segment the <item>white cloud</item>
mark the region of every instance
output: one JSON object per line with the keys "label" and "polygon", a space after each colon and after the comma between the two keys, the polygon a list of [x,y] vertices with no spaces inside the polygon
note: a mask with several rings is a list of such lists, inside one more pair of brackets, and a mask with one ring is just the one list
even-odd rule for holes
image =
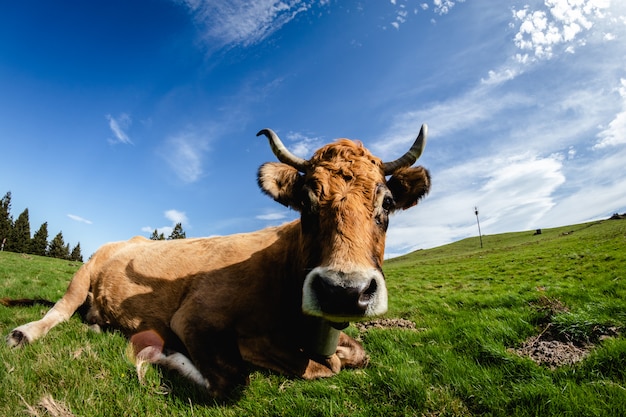
{"label": "white cloud", "polygon": [[482,84],[493,85],[497,85],[513,79],[522,73],[522,69],[509,66],[506,66],[498,70],[488,70],[488,78],[484,79],[480,79]]}
{"label": "white cloud", "polygon": [[93,222],[84,218],[83,217],[72,214],[67,214],[67,217],[75,221],[82,223],[88,224],[92,224]]}
{"label": "white cloud", "polygon": [[457,0],[456,2],[451,0],[433,0],[434,12],[439,14],[441,15],[449,13],[449,12],[455,5],[455,3],[461,3],[465,1],[463,0]]}
{"label": "white cloud", "polygon": [[115,137],[115,139],[109,139],[110,143],[115,143],[132,144],[132,142],[126,131],[130,127],[132,123],[131,117],[127,113],[123,113],[116,118],[109,114],[104,117],[109,121],[109,126]]}
{"label": "white cloud", "polygon": [[215,43],[217,48],[239,45],[246,47],[260,42],[292,20],[300,13],[307,11],[313,2],[301,0],[259,0],[255,1],[237,0],[178,0],[190,10],[194,17],[204,28],[204,37],[211,43]]}
{"label": "white cloud", "polygon": [[204,173],[203,168],[203,158],[205,154],[209,149],[208,136],[201,136],[201,134],[193,130],[188,129],[169,138],[162,147],[159,153],[182,182],[192,183],[200,179]]}
{"label": "white cloud", "polygon": [[188,219],[185,212],[182,212],[174,209],[170,209],[170,210],[165,211],[164,216],[174,224],[178,223],[182,223],[184,224],[188,223]]}
{"label": "white cloud", "polygon": [[515,45],[525,53],[516,55],[520,62],[551,59],[555,52],[555,48],[562,46],[565,52],[574,53],[577,46],[586,45],[586,40],[584,33],[592,28],[595,20],[605,17],[603,12],[610,6],[610,0],[545,0],[542,9],[533,10],[528,6],[518,10],[513,8],[513,17],[515,22],[511,24],[512,28],[519,22],[519,27],[514,39]]}

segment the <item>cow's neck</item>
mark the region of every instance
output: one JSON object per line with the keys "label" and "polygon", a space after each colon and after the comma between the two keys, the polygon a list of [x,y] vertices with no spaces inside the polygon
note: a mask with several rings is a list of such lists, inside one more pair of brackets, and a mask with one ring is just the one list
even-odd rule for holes
{"label": "cow's neck", "polygon": [[290,319],[288,320],[293,328],[290,334],[295,335],[300,334],[300,347],[317,356],[326,357],[335,352],[340,330],[347,327],[348,323],[332,323],[322,318],[303,315],[301,307],[302,287],[306,273],[318,265],[319,257],[316,247],[319,242],[311,241],[309,237],[303,235],[300,221],[297,220],[279,227],[280,245],[284,250],[281,261],[283,267],[285,283],[289,293],[295,295],[285,300],[289,310]]}

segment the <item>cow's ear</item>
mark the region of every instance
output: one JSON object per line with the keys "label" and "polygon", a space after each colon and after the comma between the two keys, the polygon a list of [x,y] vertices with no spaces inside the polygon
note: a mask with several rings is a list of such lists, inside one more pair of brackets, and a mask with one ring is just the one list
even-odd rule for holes
{"label": "cow's ear", "polygon": [[273,162],[263,164],[259,169],[257,178],[258,184],[262,191],[271,197],[276,201],[286,206],[299,210],[301,209],[300,205],[296,198],[299,194],[299,190],[301,187],[301,176],[297,169],[282,163]]}
{"label": "cow's ear", "polygon": [[419,166],[412,168],[401,168],[394,172],[392,177],[387,182],[387,186],[393,195],[397,208],[405,210],[417,204],[430,190],[431,184],[431,180],[429,172],[424,168]]}

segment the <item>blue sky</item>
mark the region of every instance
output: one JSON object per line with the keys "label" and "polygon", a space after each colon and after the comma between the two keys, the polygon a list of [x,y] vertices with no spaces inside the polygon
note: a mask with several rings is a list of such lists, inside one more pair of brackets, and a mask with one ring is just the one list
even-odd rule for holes
{"label": "blue sky", "polygon": [[0,194],[11,191],[14,219],[28,206],[32,233],[47,220],[51,239],[59,230],[72,246],[80,241],[85,258],[107,241],[123,240],[158,229],[168,235],[176,222],[182,222],[188,237],[220,235],[254,230],[293,219],[298,215],[261,194],[256,185],[256,170],[263,162],[275,160],[265,139],[254,137],[258,130],[270,126],[294,152],[307,159],[316,148],[341,136],[360,140],[382,159],[393,159],[408,149],[423,122],[429,125],[429,142],[419,163],[430,169],[433,181],[431,194],[417,207],[392,217],[387,242],[388,257],[477,235],[474,206],[479,206],[482,231],[486,234],[552,227],[608,217],[626,207],[626,2],[614,0],[503,1],[499,0],[431,1],[180,0],[34,1],[5,3],[0,10]]}

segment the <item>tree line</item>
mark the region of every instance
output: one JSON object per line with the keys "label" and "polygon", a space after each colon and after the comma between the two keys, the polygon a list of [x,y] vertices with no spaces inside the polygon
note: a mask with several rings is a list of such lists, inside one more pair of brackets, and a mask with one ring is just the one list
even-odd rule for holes
{"label": "tree line", "polygon": [[31,233],[28,207],[14,221],[11,212],[11,193],[9,190],[0,201],[0,250],[20,253],[24,253],[70,260],[83,262],[83,258],[81,253],[80,242],[70,250],[70,245],[65,243],[63,237],[62,232],[60,232],[48,243],[48,225],[45,221],[31,238]]}
{"label": "tree line", "polygon": [[[182,227],[182,223],[176,223],[176,224],[172,231],[167,240],[180,239],[186,239],[186,234]],[[166,239],[163,233],[158,233],[158,230],[155,229],[152,234],[150,238],[152,240],[166,240]]]}

